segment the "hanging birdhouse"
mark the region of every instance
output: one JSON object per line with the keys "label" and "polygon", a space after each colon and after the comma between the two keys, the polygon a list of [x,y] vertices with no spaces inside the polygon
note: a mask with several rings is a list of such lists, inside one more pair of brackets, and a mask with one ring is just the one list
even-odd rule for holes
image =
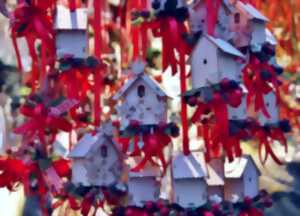
{"label": "hanging birdhouse", "polygon": [[[130,172],[129,174],[128,187],[129,201],[129,205],[143,206],[144,203],[148,201],[156,201],[159,199],[160,193],[160,185],[157,178],[161,175],[161,173],[159,167],[155,166],[153,166],[148,162],[141,171],[137,172]],[[136,157],[134,158],[130,158],[128,161],[129,167],[133,168],[134,167],[141,162],[141,158]]]}
{"label": "hanging birdhouse", "polygon": [[247,114],[247,95],[248,91],[244,85],[242,83],[240,86],[243,92],[242,92],[243,94],[241,102],[239,106],[235,107],[228,105],[227,104],[228,112],[228,119],[231,120],[243,120],[247,119],[248,115]]}
{"label": "hanging birdhouse", "polygon": [[242,200],[246,197],[252,198],[258,195],[259,191],[259,177],[261,174],[254,161],[250,155],[246,155],[240,158],[236,158],[233,162],[225,161],[225,186],[224,190],[225,200],[230,201],[236,197]]}
{"label": "hanging birdhouse", "polygon": [[[193,51],[189,60],[191,65],[192,81],[192,85],[193,89],[195,89],[219,83],[222,79],[226,78],[230,80],[240,81],[241,68],[239,63],[236,59],[244,59],[244,55],[238,50],[230,44],[224,40],[215,38],[207,35],[203,35],[199,40],[196,46]],[[205,50],[205,52],[202,51]]]}
{"label": "hanging birdhouse", "polygon": [[261,125],[270,124],[275,124],[279,122],[279,113],[276,94],[275,92],[271,92],[269,93],[264,95],[264,104],[268,112],[269,116],[267,116],[261,111],[259,112],[258,117],[259,122]]}
{"label": "hanging birdhouse", "polygon": [[123,158],[122,153],[117,143],[115,143],[112,137],[112,133],[108,130],[106,126],[104,125],[97,134],[93,135],[89,133],[83,136],[76,145],[69,155],[72,160],[72,182],[77,185],[90,186],[108,186],[115,183],[119,182],[121,176],[123,171]]}
{"label": "hanging birdhouse", "polygon": [[[236,4],[236,9],[237,9],[236,13],[231,16],[231,20],[230,25],[233,30],[240,32],[245,31],[250,32],[250,37],[251,39],[250,44],[246,44],[249,45],[260,45],[266,42],[266,23],[270,20],[263,15],[255,8],[250,4],[241,2],[242,1],[238,1]],[[241,33],[237,35],[241,36]],[[247,45],[245,44],[244,44],[245,47]]]}
{"label": "hanging birdhouse", "polygon": [[150,125],[162,123],[166,123],[167,119],[167,96],[164,91],[160,88],[158,83],[150,78],[149,76],[144,73],[144,65],[140,62],[136,62],[133,66],[133,70],[134,74],[117,93],[112,99],[119,101],[119,105],[117,109],[119,115],[121,119],[121,127],[126,128],[132,120],[140,123],[140,125]]}
{"label": "hanging birdhouse", "polygon": [[186,208],[191,207],[195,207],[200,206],[206,203],[208,194],[207,193],[207,185],[205,177],[205,172],[202,167],[198,159],[199,155],[194,152],[187,156],[181,153],[176,156],[175,157],[172,164],[173,172],[172,180],[173,182],[173,190],[175,202]]}
{"label": "hanging birdhouse", "polygon": [[58,59],[66,57],[66,56],[76,58],[87,58],[87,45],[88,41],[87,22],[87,8],[78,8],[73,11],[59,4],[56,9],[55,23],[56,37],[56,43],[57,57]]}

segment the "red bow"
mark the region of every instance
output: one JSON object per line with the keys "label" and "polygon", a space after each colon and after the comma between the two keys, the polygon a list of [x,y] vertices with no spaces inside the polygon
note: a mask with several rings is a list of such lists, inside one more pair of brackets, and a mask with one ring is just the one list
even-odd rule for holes
{"label": "red bow", "polygon": [[24,115],[30,119],[22,125],[13,131],[18,134],[23,134],[25,138],[28,143],[34,140],[37,135],[42,144],[46,144],[46,140],[45,136],[46,130],[50,131],[52,137],[50,143],[54,142],[55,137],[59,130],[64,130],[62,131],[70,132],[73,126],[66,120],[60,117],[55,116],[49,114],[49,110],[45,108],[43,104],[38,104],[34,108],[24,105],[26,106],[21,107],[20,112]]}

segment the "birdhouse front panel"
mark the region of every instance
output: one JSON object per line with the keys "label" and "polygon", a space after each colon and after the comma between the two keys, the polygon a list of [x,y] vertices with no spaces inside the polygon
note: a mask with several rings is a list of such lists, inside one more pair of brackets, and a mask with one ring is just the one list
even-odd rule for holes
{"label": "birdhouse front panel", "polygon": [[127,91],[124,96],[123,103],[120,108],[120,112],[119,113],[121,117],[123,126],[127,126],[130,121],[134,120],[140,122],[141,125],[156,124],[167,121],[167,106],[166,97],[162,97],[155,92],[143,79],[138,79]]}
{"label": "birdhouse front panel", "polygon": [[91,185],[98,186],[107,186],[114,183],[118,182],[121,175],[122,169],[122,161],[120,160],[119,153],[114,146],[114,144],[108,141],[105,141],[98,145],[95,145],[92,149],[88,154],[87,158],[85,161],[85,167],[87,171],[87,177]]}
{"label": "birdhouse front panel", "polygon": [[72,162],[72,182],[76,185],[90,186],[90,183],[87,175],[87,171],[85,165],[85,159],[74,159]]}
{"label": "birdhouse front panel", "polygon": [[227,201],[231,201],[236,197],[238,197],[240,199],[242,199],[244,196],[244,188],[243,179],[241,178],[238,178],[234,179],[226,179],[224,187],[224,199]]}
{"label": "birdhouse front panel", "polygon": [[264,114],[260,111],[258,116],[260,117],[258,118],[261,125],[267,124],[271,124],[278,123],[279,119],[279,114],[277,100],[276,96],[274,92],[267,93],[269,94],[264,95],[264,103],[267,110],[270,116],[270,118],[269,118]]}
{"label": "birdhouse front panel", "polygon": [[221,80],[225,78],[239,82],[240,80],[240,75],[241,73],[239,65],[237,62],[235,57],[231,55],[229,55],[221,51],[218,51],[218,66],[221,77]]}
{"label": "birdhouse front panel", "polygon": [[174,194],[175,202],[186,208],[191,207],[195,207],[200,206],[206,203],[208,195],[207,190],[207,185],[204,178],[189,178],[185,179],[175,179],[173,184],[174,186],[173,190]]}
{"label": "birdhouse front panel", "polygon": [[209,86],[210,84],[214,84],[219,82],[220,80],[218,69],[219,64],[218,63],[219,60],[217,56],[217,47],[210,41],[205,37],[202,37],[199,41],[194,50],[192,54],[191,61],[192,81],[192,85],[193,89],[201,88],[202,87]]}
{"label": "birdhouse front panel", "polygon": [[203,2],[196,4],[196,6],[193,6],[193,5],[189,7],[189,24],[190,28],[193,33],[196,33],[200,31],[205,32],[207,32],[206,12],[206,8]]}
{"label": "birdhouse front panel", "polygon": [[247,119],[248,116],[247,111],[246,95],[245,94],[242,98],[242,100],[241,104],[237,107],[233,107],[229,105],[227,105],[228,111],[228,119],[233,120],[242,120]]}
{"label": "birdhouse front panel", "polygon": [[253,198],[254,197],[259,194],[259,174],[257,170],[257,169],[253,163],[249,161],[247,164],[243,177],[244,189],[244,196]]}
{"label": "birdhouse front panel", "polygon": [[258,19],[254,19],[250,21],[252,28],[252,34],[251,45],[253,45],[262,44],[266,42],[266,23],[264,21],[256,20]]}
{"label": "birdhouse front panel", "polygon": [[155,177],[148,177],[144,176],[146,177],[130,177],[129,179],[128,186],[128,190],[130,202],[131,205],[143,206],[144,203],[148,201],[154,201],[158,200],[160,191],[159,185],[158,185],[156,180]]}
{"label": "birdhouse front panel", "polygon": [[63,58],[66,56],[71,56],[75,58],[86,58],[87,56],[87,35],[86,31],[82,30],[58,30],[56,36],[56,53],[58,58]]}

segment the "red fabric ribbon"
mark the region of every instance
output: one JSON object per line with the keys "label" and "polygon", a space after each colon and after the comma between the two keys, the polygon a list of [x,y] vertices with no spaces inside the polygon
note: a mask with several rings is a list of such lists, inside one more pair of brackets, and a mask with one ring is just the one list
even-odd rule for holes
{"label": "red fabric ribbon", "polygon": [[207,23],[207,32],[208,34],[213,36],[215,32],[215,27],[217,23],[218,19],[219,8],[220,8],[222,1],[220,0],[206,0],[206,5]]}

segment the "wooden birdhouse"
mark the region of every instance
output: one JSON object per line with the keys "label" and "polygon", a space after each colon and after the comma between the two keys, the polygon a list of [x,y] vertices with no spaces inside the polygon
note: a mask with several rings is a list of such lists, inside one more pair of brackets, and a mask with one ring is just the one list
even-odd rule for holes
{"label": "wooden birdhouse", "polygon": [[259,122],[261,125],[270,124],[274,124],[278,123],[279,119],[279,113],[276,94],[275,92],[271,92],[269,93],[264,95],[264,103],[267,110],[270,116],[271,117],[267,117],[262,111],[259,112],[258,117]]}
{"label": "wooden birdhouse", "polygon": [[187,156],[181,153],[176,156],[175,157],[172,163],[173,174],[172,177],[173,185],[174,201],[179,204],[183,207],[195,207],[203,205],[207,202],[207,185],[205,177],[205,172],[198,159],[198,153],[194,152]]}
{"label": "wooden birdhouse", "polygon": [[[250,4],[241,2],[242,1],[238,1],[236,4],[236,9],[237,9],[236,13],[231,16],[231,20],[230,24],[231,28],[235,30],[236,31],[245,31],[249,30],[251,39],[250,44],[246,44],[249,45],[258,45],[263,44],[266,40],[266,24],[269,20]],[[245,47],[247,45],[245,44],[244,44]]]}
{"label": "wooden birdhouse", "polygon": [[84,135],[79,141],[69,155],[72,160],[72,182],[77,185],[92,186],[108,186],[115,183],[119,182],[121,176],[123,171],[123,156],[121,151],[117,143],[115,143],[112,137],[112,132],[109,126],[108,127],[105,123],[102,127],[99,132],[94,135],[90,133]]}
{"label": "wooden birdhouse", "polygon": [[[157,179],[161,174],[159,167],[151,165],[150,163],[147,163],[143,169],[139,172],[129,172],[128,188],[129,200],[129,205],[143,206],[144,203],[148,201],[156,201],[159,199],[160,193],[160,185]],[[136,157],[134,158],[130,158],[128,161],[128,165],[132,168],[136,166],[141,160],[141,158]]]}
{"label": "wooden birdhouse", "polygon": [[247,95],[248,91],[244,85],[243,84],[239,85],[241,86],[243,93],[241,104],[237,107],[233,107],[229,105],[227,105],[228,111],[228,119],[231,120],[243,120],[247,119],[248,115],[247,114]]}
{"label": "wooden birdhouse", "polygon": [[125,84],[117,93],[112,99],[119,101],[119,104],[117,108],[118,113],[121,119],[121,128],[125,128],[129,125],[130,121],[138,121],[142,125],[149,125],[158,124],[161,122],[167,122],[167,96],[164,91],[160,88],[158,83],[150,78],[149,76],[144,73],[144,66],[142,62],[136,62],[133,66],[133,70],[135,74]]}
{"label": "wooden birdhouse", "polygon": [[155,12],[168,11],[173,11],[175,10],[186,6],[186,4],[185,0],[176,0],[178,1],[170,0],[151,0],[151,4],[152,8]]}
{"label": "wooden birdhouse", "polygon": [[224,160],[219,158],[215,158],[208,162],[206,166],[207,166],[207,176],[206,180],[208,187],[208,195],[209,199],[211,197],[217,196],[223,199],[224,197],[224,188],[225,182],[224,177]]}
{"label": "wooden birdhouse", "polygon": [[70,56],[76,58],[87,58],[87,45],[88,41],[87,22],[87,8],[82,8],[76,9],[73,11],[59,4],[56,9],[55,23],[56,37],[56,44],[57,56],[59,59],[66,56]]}
{"label": "wooden birdhouse", "polygon": [[247,197],[254,198],[259,192],[259,180],[260,172],[251,156],[247,155],[240,158],[236,158],[233,162],[225,161],[225,185],[224,192],[225,200],[229,201],[237,197],[240,199]]}
{"label": "wooden birdhouse", "polygon": [[[238,50],[230,44],[224,40],[215,38],[207,35],[203,35],[199,40],[196,46],[193,51],[189,60],[191,65],[192,81],[192,85],[193,89],[209,86],[213,84],[219,83],[222,79],[227,78],[231,80],[239,81],[241,72],[240,65],[237,60],[239,58],[244,58],[244,55]],[[205,50],[205,52],[202,51]]]}
{"label": "wooden birdhouse", "polygon": [[[206,1],[201,0],[197,0],[190,4],[189,7],[189,22],[190,28],[193,33],[196,33],[200,31],[203,33],[207,33],[207,10]],[[230,15],[235,12],[235,7],[227,0],[222,0],[221,3],[218,13],[217,23],[216,24],[214,33],[215,37],[224,39],[225,40],[229,40],[231,39],[233,35],[232,34],[229,30]]]}

